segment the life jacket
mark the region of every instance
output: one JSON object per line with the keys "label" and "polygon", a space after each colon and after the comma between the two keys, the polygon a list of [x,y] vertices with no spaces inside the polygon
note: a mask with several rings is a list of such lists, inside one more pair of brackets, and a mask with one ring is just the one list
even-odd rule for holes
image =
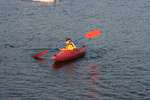
{"label": "life jacket", "polygon": [[73,50],[77,48],[73,42],[71,41],[67,42],[69,43],[66,42],[66,47],[64,47],[68,50]]}

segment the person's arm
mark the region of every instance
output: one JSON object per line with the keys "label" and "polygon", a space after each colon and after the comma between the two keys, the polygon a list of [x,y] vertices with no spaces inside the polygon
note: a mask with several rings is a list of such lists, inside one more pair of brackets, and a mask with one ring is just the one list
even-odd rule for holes
{"label": "person's arm", "polygon": [[71,43],[74,48],[77,48],[75,44],[72,42]]}

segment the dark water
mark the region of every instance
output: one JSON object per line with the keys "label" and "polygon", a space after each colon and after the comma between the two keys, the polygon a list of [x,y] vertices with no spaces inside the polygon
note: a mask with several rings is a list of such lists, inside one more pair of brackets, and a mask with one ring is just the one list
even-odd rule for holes
{"label": "dark water", "polygon": [[[150,11],[150,0],[61,0],[58,4],[52,5],[44,5],[28,0],[0,0],[0,100],[150,100]],[[35,48],[56,48],[64,46],[64,37],[69,36],[76,40],[78,40],[85,32],[95,27],[100,27],[103,31],[103,36],[90,41],[83,39],[81,42],[88,44],[88,51],[85,57],[76,61],[61,65],[63,67],[53,67],[53,62],[49,60],[50,56],[56,52],[56,50],[51,51],[49,54],[45,56],[46,60],[42,62],[35,61],[30,56],[40,51],[38,50],[31,50]],[[77,45],[81,47],[81,44]]]}

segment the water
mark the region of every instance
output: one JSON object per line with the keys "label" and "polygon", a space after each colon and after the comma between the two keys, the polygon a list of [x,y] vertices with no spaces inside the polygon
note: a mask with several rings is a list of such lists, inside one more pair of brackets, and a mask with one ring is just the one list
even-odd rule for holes
{"label": "water", "polygon": [[[53,5],[45,5],[27,0],[1,0],[0,3],[0,100],[150,100],[150,49],[150,27],[150,13],[149,11],[150,7],[150,0],[81,0],[62,0],[58,3]],[[85,57],[74,62],[60,65],[56,67],[50,59],[49,61],[50,56],[56,52],[55,48],[62,47],[64,44],[64,38],[68,36],[72,37],[74,41],[82,37],[83,33],[94,27],[100,27],[103,31],[103,36],[89,41],[85,39],[81,39],[80,43],[84,42],[84,43],[88,44],[88,50]],[[47,59],[42,62],[38,62],[31,58],[32,55],[40,51],[41,50],[32,50],[36,48],[54,48],[45,58]],[[77,45],[81,47],[81,44]]]}

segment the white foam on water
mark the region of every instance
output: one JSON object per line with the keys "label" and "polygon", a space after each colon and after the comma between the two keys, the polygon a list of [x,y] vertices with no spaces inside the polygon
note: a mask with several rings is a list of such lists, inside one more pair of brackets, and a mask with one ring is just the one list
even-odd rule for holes
{"label": "white foam on water", "polygon": [[39,2],[39,3],[47,5],[52,4],[58,3],[58,0],[31,0],[34,2]]}
{"label": "white foam on water", "polygon": [[43,2],[47,3],[45,2],[49,3],[53,3],[57,0],[32,0],[34,1]]}

